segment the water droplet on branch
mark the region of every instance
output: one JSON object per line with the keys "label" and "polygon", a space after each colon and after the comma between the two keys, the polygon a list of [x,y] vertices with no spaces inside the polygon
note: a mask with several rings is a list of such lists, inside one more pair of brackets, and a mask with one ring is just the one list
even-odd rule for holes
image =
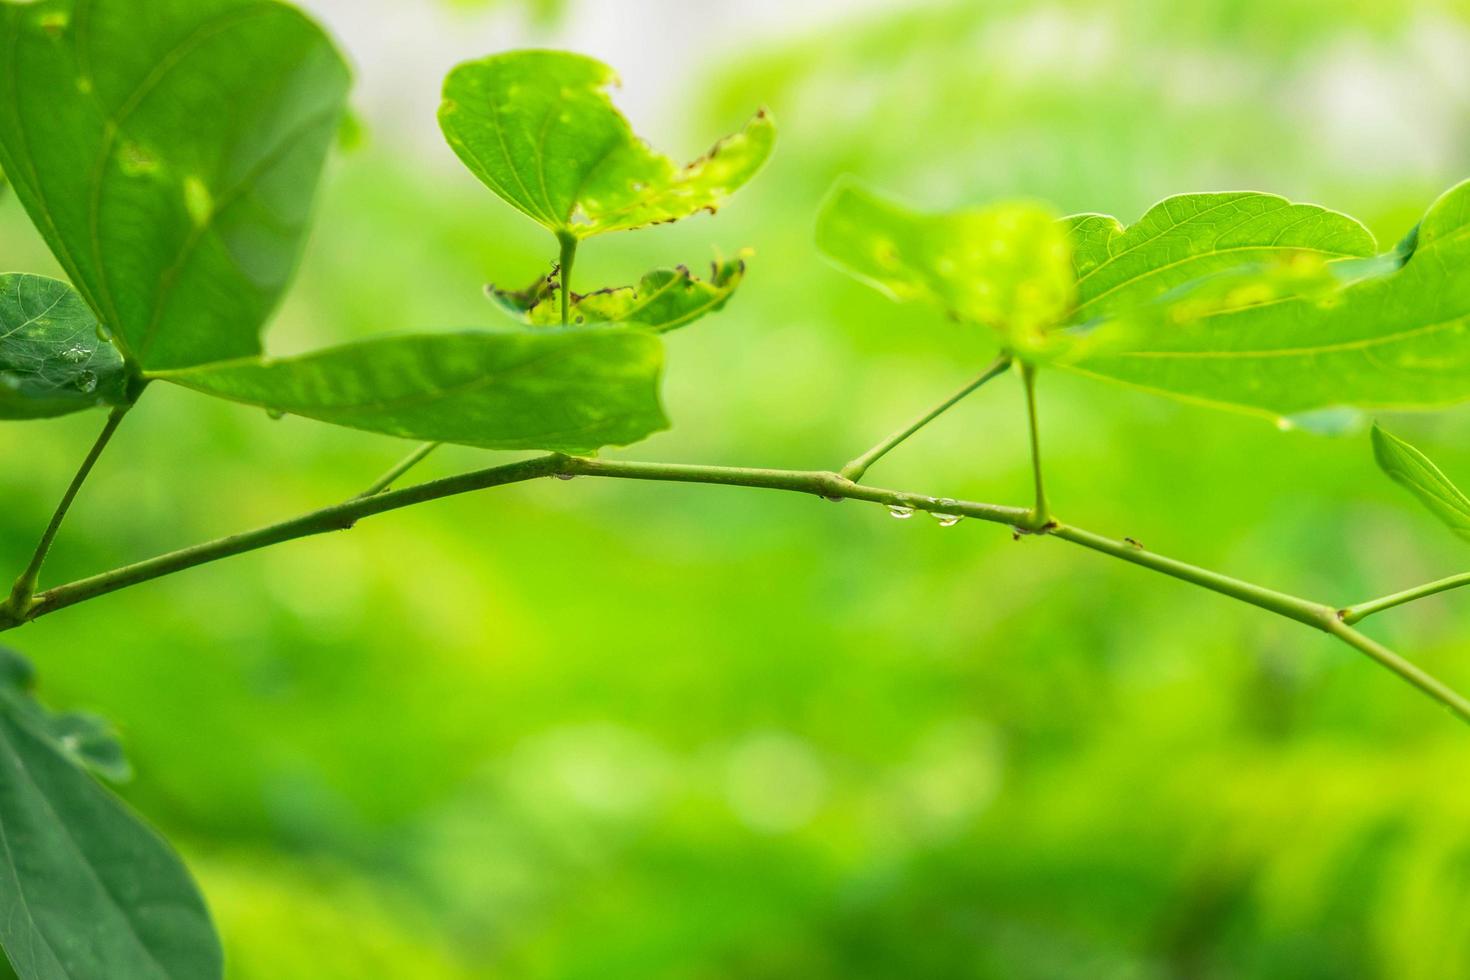
{"label": "water droplet on branch", "polygon": [[889,504],[887,508],[889,515],[895,519],[904,520],[911,518],[915,513],[914,508],[907,506]]}

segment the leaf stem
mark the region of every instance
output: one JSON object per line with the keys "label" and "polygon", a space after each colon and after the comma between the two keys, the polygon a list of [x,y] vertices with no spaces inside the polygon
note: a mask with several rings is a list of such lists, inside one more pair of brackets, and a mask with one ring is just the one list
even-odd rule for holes
{"label": "leaf stem", "polygon": [[428,442],[422,444],[387,471],[365,490],[353,499],[361,499],[375,496],[388,490],[406,473],[443,444],[436,442]]}
{"label": "leaf stem", "polygon": [[1371,615],[1412,601],[1470,584],[1470,573],[1461,573],[1395,593],[1346,607],[1338,611],[1339,620],[1348,625],[1354,624]]}
{"label": "leaf stem", "polygon": [[123,420],[131,406],[124,404],[112,409],[101,431],[62,496],[25,569],[16,580],[0,614],[0,618],[23,618],[30,606],[39,580],[39,574],[60,529],[77,495]]}
{"label": "leaf stem", "polygon": [[1032,469],[1034,480],[1034,504],[1027,528],[1034,531],[1043,529],[1052,519],[1045,492],[1042,471],[1037,402],[1035,388],[1036,369],[1034,365],[1023,361],[1020,366],[1027,407]]}
{"label": "leaf stem", "polygon": [[561,288],[560,293],[560,317],[562,326],[568,326],[570,321],[571,279],[578,246],[578,238],[569,232],[562,231],[556,234],[560,245],[559,271]]}
{"label": "leaf stem", "polygon": [[980,387],[1009,369],[1012,362],[1009,354],[1003,353],[979,375],[949,397],[927,412],[917,417],[906,426],[894,432],[866,452],[850,461],[839,471],[841,476],[854,481],[861,480],[871,466],[892,450]]}

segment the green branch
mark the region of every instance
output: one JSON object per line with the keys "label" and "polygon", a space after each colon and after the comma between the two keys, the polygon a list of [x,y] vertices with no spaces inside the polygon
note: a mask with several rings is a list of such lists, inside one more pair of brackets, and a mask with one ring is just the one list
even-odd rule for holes
{"label": "green branch", "polygon": [[15,582],[7,600],[0,608],[0,623],[23,620],[27,616],[39,579],[39,574],[60,529],[77,495],[106,448],[131,406],[123,405],[115,408],[109,413],[106,423],[65,491],[39,541],[27,566]]}
{"label": "green branch", "polygon": [[[470,492],[551,476],[577,476],[769,489],[831,499],[851,499],[893,507],[969,517],[1015,528],[1026,528],[1034,509],[950,499],[868,486],[831,472],[634,462],[565,456],[552,454],[354,499],[277,524],[208,542],[48,590],[38,595],[19,623],[0,623],[0,631],[101,596],[195,567],[300,538],[347,529],[365,517]],[[1263,587],[1145,550],[1130,539],[1113,539],[1068,525],[1049,524],[1039,532],[1192,584],[1331,634],[1381,664],[1469,722],[1470,703],[1437,679],[1343,623],[1334,607]]]}
{"label": "green branch", "polygon": [[850,480],[856,481],[861,480],[871,466],[893,449],[986,383],[1009,370],[1012,362],[1009,354],[1002,354],[981,374],[931,410],[919,416],[906,426],[896,431],[867,451],[846,464],[840,471],[841,475]]}
{"label": "green branch", "polygon": [[1422,598],[1470,584],[1470,573],[1462,573],[1428,583],[1409,589],[1343,608],[1338,613],[1339,618],[1343,623],[1351,625],[1373,614]]}

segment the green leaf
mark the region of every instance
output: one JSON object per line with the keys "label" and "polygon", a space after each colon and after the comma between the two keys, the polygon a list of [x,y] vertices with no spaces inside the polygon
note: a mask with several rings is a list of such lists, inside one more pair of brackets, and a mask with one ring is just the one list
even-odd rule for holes
{"label": "green leaf", "polygon": [[258,353],[260,329],[287,286],[300,254],[323,161],[337,133],[350,76],[341,59],[322,31],[292,7],[264,0],[44,0],[38,3],[0,5],[0,48],[6,52],[0,77],[0,161],[17,194],[70,278],[128,357],[150,370],[180,367]]}
{"label": "green leaf", "polygon": [[1371,433],[1375,460],[1386,475],[1410,491],[1432,513],[1462,537],[1470,538],[1470,499],[1419,449],[1375,425]]}
{"label": "green leaf", "polygon": [[762,110],[740,132],[716,144],[704,157],[682,168],[638,138],[605,93],[617,80],[611,68],[589,57],[558,51],[516,51],[462,64],[447,75],[439,120],[448,143],[471,171],[505,201],[554,232],[582,239],[598,234],[677,220],[701,211],[713,211],[757,173],[770,154],[775,138],[775,126]]}
{"label": "green leaf", "polygon": [[1244,266],[1265,267],[1281,264],[1289,271],[1316,268],[1320,262],[1373,256],[1377,244],[1367,229],[1350,217],[1312,205],[1292,203],[1280,197],[1255,192],[1184,194],[1164,199],[1126,230],[1114,217],[1092,214],[1065,219],[1073,240],[1078,302],[1068,319],[1081,323],[1133,308],[1162,296],[1179,285]]}
{"label": "green leaf", "polygon": [[222,952],[202,899],[181,861],[161,838],[81,769],[45,722],[46,714],[29,696],[29,664],[13,652],[0,650],[4,682],[0,684],[0,844],[0,944],[21,980],[215,980],[223,975]]}
{"label": "green leaf", "polygon": [[854,183],[844,182],[832,190],[819,215],[816,235],[818,248],[838,267],[900,301],[921,300],[937,305],[959,320],[989,326],[1000,332],[1009,346],[1023,350],[1040,345],[1042,332],[1060,323],[1071,306],[1074,293],[1071,253],[1067,231],[1046,208],[1026,203],[1010,203],[944,214],[922,214]]}
{"label": "green leaf", "polygon": [[[1190,308],[1198,285],[1150,301],[1139,293],[1139,307],[1110,311],[1123,319],[1123,341],[1073,366],[1084,373],[1196,401],[1281,418],[1334,407],[1407,410],[1440,407],[1470,398],[1470,182],[1451,189],[1432,206],[1416,233],[1396,249],[1375,258],[1330,258],[1328,266],[1346,284],[1329,290],[1286,288],[1257,301],[1225,302],[1214,308]],[[1321,256],[1356,256],[1366,252],[1366,242],[1341,218],[1322,212],[1285,231],[1300,249]],[[1325,232],[1319,239],[1302,238],[1304,226]]]}
{"label": "green leaf", "polygon": [[237,361],[154,375],[159,378],[220,397],[345,426],[409,438],[498,449],[536,449],[578,453],[635,442],[668,425],[657,398],[663,348],[657,337],[645,331],[606,327],[575,327],[544,331],[476,332],[388,337],[348,345],[292,359]]}
{"label": "green leaf", "polygon": [[129,378],[121,357],[112,345],[99,337],[97,321],[78,293],[64,282],[36,275],[0,274],[0,419],[28,419],[58,416],[104,404],[118,404],[125,401]]}
{"label": "green leaf", "polygon": [[[575,324],[613,324],[641,327],[661,333],[676,329],[723,308],[745,275],[745,262],[741,259],[713,262],[708,280],[697,279],[686,267],[656,270],[644,275],[637,286],[606,289],[584,295],[572,294],[571,322]],[[490,297],[502,308],[524,322],[536,326],[560,325],[559,286],[554,276],[540,278],[526,290],[513,292],[490,289]]]}

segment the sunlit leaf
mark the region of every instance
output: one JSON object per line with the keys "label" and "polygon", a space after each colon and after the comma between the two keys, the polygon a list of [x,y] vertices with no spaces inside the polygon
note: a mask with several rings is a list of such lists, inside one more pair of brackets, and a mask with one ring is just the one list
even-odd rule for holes
{"label": "sunlit leaf", "polygon": [[288,359],[243,360],[154,375],[212,395],[353,428],[423,440],[500,449],[539,449],[578,453],[635,442],[668,425],[657,398],[663,345],[652,333],[624,328],[591,327],[533,331],[477,332],[386,337]]}
{"label": "sunlit leaf", "polygon": [[[161,838],[90,777],[74,759],[77,727],[48,715],[30,696],[30,668],[24,658],[0,649],[0,840],[0,908],[0,945],[21,980],[213,980],[222,976],[222,953],[202,899],[182,863]],[[97,728],[89,726],[87,738],[96,750]]]}
{"label": "sunlit leaf", "polygon": [[[1470,399],[1470,186],[1462,183],[1433,204],[1414,237],[1395,250],[1373,259],[1346,258],[1333,261],[1349,284],[1331,291],[1286,289],[1278,299],[1222,307],[1194,317],[1182,311],[1168,297],[1117,313],[1132,322],[1124,349],[1109,349],[1076,366],[1086,373],[1193,400],[1281,417],[1335,407],[1424,409]],[[1302,227],[1335,230],[1318,241],[1318,254],[1354,255],[1364,250],[1358,234],[1331,212],[1303,212],[1307,215],[1291,234],[1300,236]]]}
{"label": "sunlit leaf", "polygon": [[[1250,277],[1233,285],[1245,294],[1235,297],[1235,305],[1250,305],[1249,290],[1267,291],[1269,286],[1260,280],[1274,277],[1286,283],[1320,270],[1323,262],[1373,256],[1376,246],[1372,235],[1353,218],[1312,205],[1294,204],[1274,195],[1243,192],[1178,195],[1161,201],[1127,229],[1113,217],[1083,214],[1066,220],[1074,242],[1073,256],[1077,275],[1077,305],[1068,319],[1084,322],[1161,297],[1182,284],[1243,267],[1251,269]],[[1256,303],[1274,298],[1275,294],[1257,295]],[[1217,299],[1228,298],[1229,287]]]}
{"label": "sunlit leaf", "polygon": [[8,274],[0,276],[0,419],[20,419],[58,416],[104,404],[116,404],[125,400],[127,374],[121,357],[112,345],[99,337],[96,319],[79,294],[64,282],[36,275]]}
{"label": "sunlit leaf", "polygon": [[[644,275],[637,286],[606,289],[583,295],[573,294],[569,321],[576,324],[595,324],[604,323],[643,327],[658,332],[666,332],[689,324],[705,315],[723,309],[745,274],[745,261],[737,259],[713,263],[708,279],[699,279],[686,268],[656,270]],[[559,288],[554,278],[543,277],[526,290],[513,292],[490,289],[491,298],[512,315],[535,326],[560,325]]]}
{"label": "sunlit leaf", "polygon": [[764,112],[758,113],[740,132],[716,144],[705,156],[683,168],[639,139],[608,97],[606,89],[617,82],[613,70],[590,57],[558,51],[514,51],[459,65],[446,79],[439,119],[446,139],[467,167],[500,197],[552,231],[578,238],[676,220],[704,210],[713,211],[759,171],[773,148],[776,128]]}
{"label": "sunlit leaf", "polygon": [[937,305],[958,319],[996,328],[1011,346],[1023,348],[1039,343],[1041,332],[1058,324],[1071,307],[1074,294],[1070,247],[1066,228],[1045,208],[1029,203],[1009,203],[944,214],[922,214],[856,184],[845,181],[833,190],[819,214],[816,237],[819,249],[843,270],[899,300],[922,300]]}
{"label": "sunlit leaf", "polygon": [[148,368],[178,367],[258,353],[260,328],[282,295],[299,257],[323,160],[337,133],[349,72],[325,35],[296,9],[268,0],[45,0],[36,4],[0,4],[0,49],[5,52],[0,80],[0,160],[19,197],[70,278],[128,357]]}
{"label": "sunlit leaf", "polygon": [[1470,538],[1470,500],[1420,449],[1374,425],[1371,434],[1375,460],[1386,475],[1410,491],[1432,513],[1459,535]]}

